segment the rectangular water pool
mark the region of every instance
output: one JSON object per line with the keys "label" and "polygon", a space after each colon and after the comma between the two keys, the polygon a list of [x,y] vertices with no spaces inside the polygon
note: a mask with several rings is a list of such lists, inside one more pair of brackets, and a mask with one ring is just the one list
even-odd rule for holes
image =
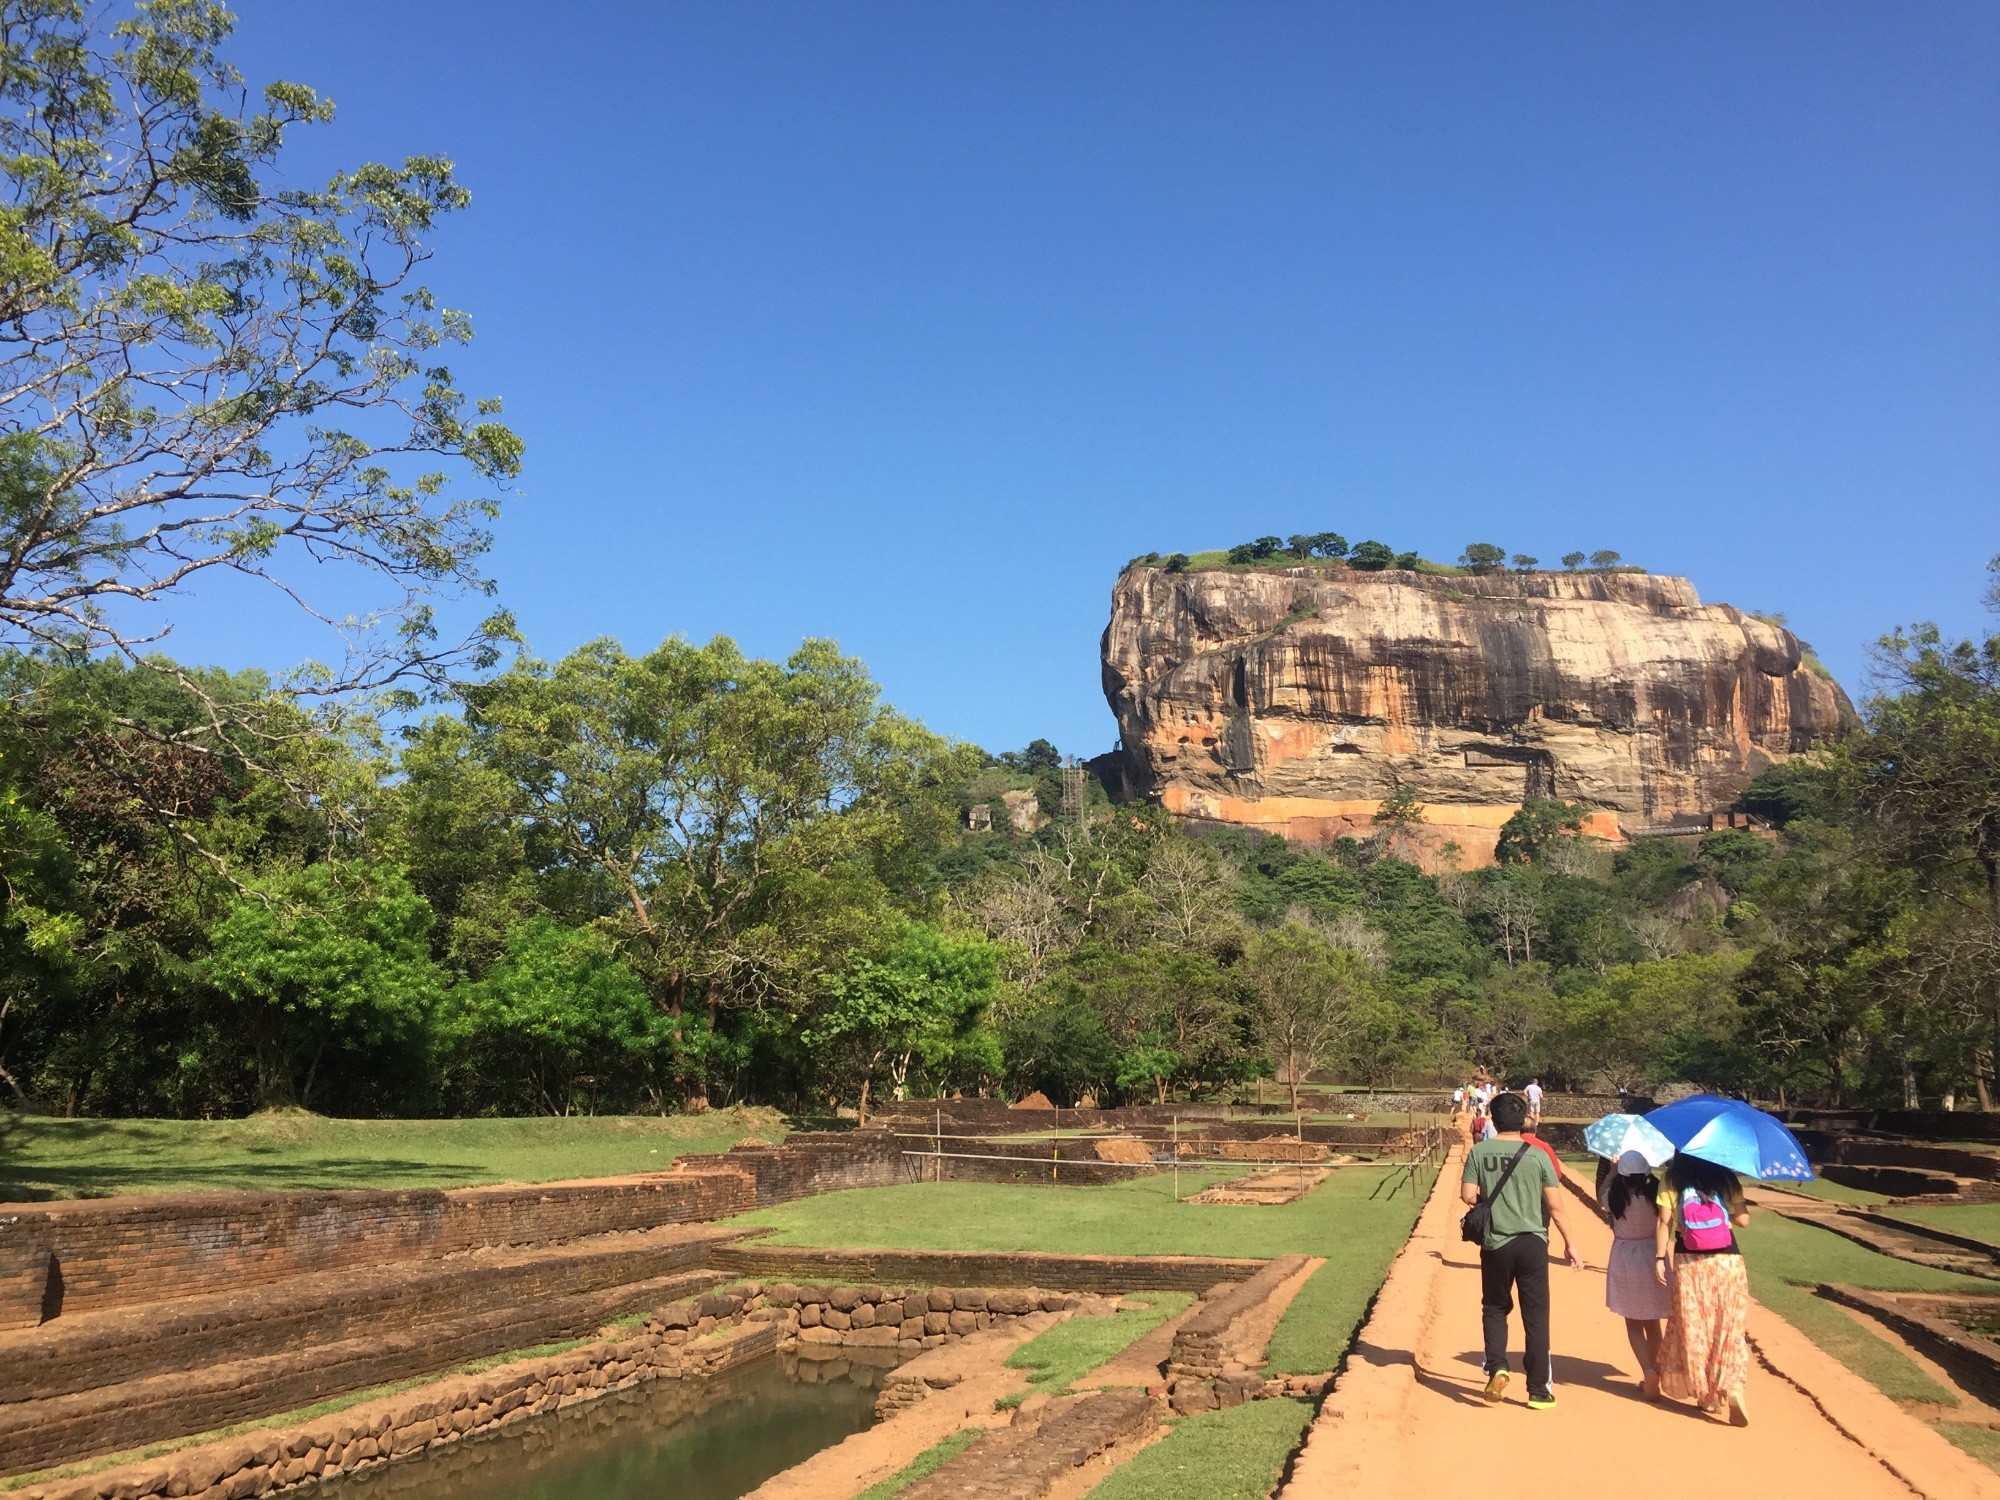
{"label": "rectangular water pool", "polygon": [[706,1379],[659,1379],[391,1464],[322,1482],[316,1493],[331,1500],[686,1500],[736,1500],[773,1476],[872,1424],[877,1385],[891,1364],[805,1361],[781,1353]]}

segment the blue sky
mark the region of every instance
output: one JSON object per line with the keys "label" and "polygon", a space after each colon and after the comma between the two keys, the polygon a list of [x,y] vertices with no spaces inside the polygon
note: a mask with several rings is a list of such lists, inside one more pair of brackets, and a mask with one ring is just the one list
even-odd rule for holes
{"label": "blue sky", "polygon": [[[1095,663],[1113,575],[1129,556],[1326,528],[1450,558],[1475,538],[1544,556],[1607,547],[1741,607],[1783,611],[1853,690],[1871,637],[1913,617],[1977,630],[1982,563],[2000,544],[2000,9],[1989,5],[866,4],[655,4],[244,0],[236,56],[253,78],[308,81],[338,101],[338,122],[298,142],[304,168],[431,150],[454,157],[475,205],[443,235],[430,281],[480,329],[458,368],[470,389],[499,393],[530,448],[492,565],[540,654],[609,633],[637,651],[670,634],[729,634],[764,655],[825,634],[868,661],[892,702],[941,731],[1003,749],[1039,735],[1086,755],[1114,742]],[[280,615],[194,608],[172,644],[186,658],[282,666],[319,644]]]}

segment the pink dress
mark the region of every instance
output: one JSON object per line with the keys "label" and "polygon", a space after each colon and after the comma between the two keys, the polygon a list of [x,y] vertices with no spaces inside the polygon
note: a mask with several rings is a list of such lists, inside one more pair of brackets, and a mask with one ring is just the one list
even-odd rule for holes
{"label": "pink dress", "polygon": [[[1612,1221],[1614,1237],[1607,1270],[1606,1299],[1609,1309],[1621,1317],[1643,1321],[1668,1318],[1673,1308],[1670,1290],[1661,1284],[1655,1274],[1656,1254],[1655,1243],[1656,1207],[1637,1194],[1629,1196],[1624,1213]],[[1607,1200],[1611,1179],[1607,1179],[1604,1196]]]}

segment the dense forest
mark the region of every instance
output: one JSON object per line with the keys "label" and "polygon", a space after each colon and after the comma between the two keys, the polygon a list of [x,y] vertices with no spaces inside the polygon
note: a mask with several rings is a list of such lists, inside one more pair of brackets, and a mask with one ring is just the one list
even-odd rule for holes
{"label": "dense forest", "polygon": [[1369,838],[1311,850],[1240,830],[1183,828],[1155,807],[1110,805],[1043,742],[1000,757],[942,739],[885,707],[861,664],[816,641],[779,663],[675,639],[640,657],[601,641],[550,664],[527,658],[462,684],[450,709],[391,722],[353,713],[331,732],[257,678],[28,653],[7,658],[0,739],[0,1082],[19,1106],[64,1112],[217,1115],[278,1103],[357,1113],[610,1111],[749,1099],[814,1110],[894,1093],[1043,1091],[1059,1101],[1202,1097],[1322,1069],[1359,1082],[1454,1076],[1474,1064],[1592,1088],[1694,1083],[1781,1098],[1908,1103],[1991,1097],[2000,990],[2000,635],[1955,642],[1923,629],[1886,638],[1864,732],[1764,774],[1744,801],[1770,827],[1609,845],[1576,834],[1578,808],[1534,801],[1504,829],[1498,865],[1468,872],[1424,843],[1419,807],[1395,798]]}

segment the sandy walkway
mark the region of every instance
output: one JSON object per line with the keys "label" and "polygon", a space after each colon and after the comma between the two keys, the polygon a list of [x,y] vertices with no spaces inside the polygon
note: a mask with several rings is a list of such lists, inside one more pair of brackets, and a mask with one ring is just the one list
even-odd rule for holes
{"label": "sandy walkway", "polygon": [[[1514,1376],[1506,1403],[1493,1408],[1481,1400],[1479,1290],[1476,1249],[1457,1238],[1459,1151],[1455,1151],[1405,1250],[1399,1256],[1343,1377],[1326,1402],[1282,1496],[1287,1500],[1366,1494],[1370,1500],[1423,1500],[1496,1486],[1558,1496],[1608,1492],[1639,1497],[1684,1493],[1690,1475],[1708,1474],[1729,1494],[1742,1497],[1824,1495],[1849,1500],[1954,1500],[2000,1496],[1996,1476],[1843,1369],[1766,1310],[1753,1311],[1752,1333],[1760,1358],[1748,1391],[1752,1427],[1736,1430],[1684,1406],[1645,1403],[1623,1327],[1602,1305],[1610,1232],[1579,1200],[1566,1205],[1587,1269],[1551,1268],[1554,1369],[1559,1406],[1546,1413],[1526,1409],[1517,1315],[1510,1343]],[[1678,1476],[1667,1465],[1669,1454],[1679,1455]]]}

